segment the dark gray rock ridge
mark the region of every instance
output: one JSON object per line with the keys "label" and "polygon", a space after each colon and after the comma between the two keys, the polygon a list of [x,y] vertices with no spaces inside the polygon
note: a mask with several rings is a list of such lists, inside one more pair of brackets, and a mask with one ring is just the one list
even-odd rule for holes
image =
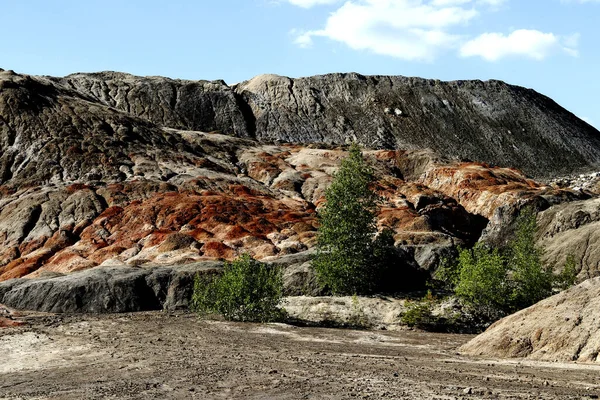
{"label": "dark gray rock ridge", "polygon": [[[92,313],[96,314],[162,310],[186,310],[190,308],[194,284],[194,279],[197,275],[218,274],[222,272],[223,262],[217,261],[204,261],[180,265],[134,267],[126,266],[101,266],[65,275],[58,273],[46,273],[38,278],[29,279],[25,278],[8,280],[0,283],[0,304],[19,310],[60,313]],[[315,251],[307,251],[301,253],[283,256],[268,263],[283,269],[285,295],[300,293],[304,290],[315,293],[322,291],[309,265]]]}
{"label": "dark gray rock ridge", "polygon": [[235,89],[251,107],[256,119],[256,137],[265,140],[282,140],[294,142],[329,142],[338,144],[356,140],[368,147],[381,148],[419,149],[428,148],[447,156],[518,168],[536,176],[552,176],[562,171],[589,169],[600,161],[600,132],[561,107],[552,100],[532,90],[498,81],[460,81],[446,82],[398,76],[364,76],[357,74],[331,74],[297,79],[271,75],[263,75],[237,85]]}
{"label": "dark gray rock ridge", "polygon": [[450,82],[401,76],[365,76],[354,73],[325,75],[295,79],[274,75],[262,75],[230,87],[222,81],[188,81],[157,77],[139,77],[121,73],[103,72],[92,74],[76,74],[51,80],[93,100],[161,126],[188,130],[217,131],[242,137],[254,137],[266,142],[322,143],[343,144],[356,141],[370,148],[429,149],[446,156],[518,168],[535,177],[547,177],[592,170],[600,166],[600,132],[547,97],[532,90],[498,81],[463,80]]}

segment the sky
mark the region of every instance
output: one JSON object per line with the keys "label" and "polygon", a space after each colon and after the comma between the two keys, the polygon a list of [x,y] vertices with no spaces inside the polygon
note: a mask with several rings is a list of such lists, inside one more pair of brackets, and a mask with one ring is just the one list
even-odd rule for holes
{"label": "sky", "polygon": [[112,70],[141,75],[158,75],[184,79],[221,79],[231,84],[265,73],[297,77],[336,72],[356,72],[367,75],[403,75],[446,80],[469,79],[498,79],[537,90],[600,129],[599,95],[600,90],[600,0],[177,0],[0,0],[2,19],[0,26],[0,68],[28,74],[62,76],[72,73]]}

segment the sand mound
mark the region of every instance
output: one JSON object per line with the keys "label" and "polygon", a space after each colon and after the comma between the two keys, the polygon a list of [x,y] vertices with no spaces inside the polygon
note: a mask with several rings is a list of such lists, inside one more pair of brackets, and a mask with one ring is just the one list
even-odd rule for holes
{"label": "sand mound", "polygon": [[577,286],[542,301],[526,309],[505,318],[495,323],[485,332],[461,347],[462,352],[471,355],[491,357],[512,358],[520,357],[548,361],[565,361],[600,362],[598,355],[600,351],[600,277],[585,281]]}

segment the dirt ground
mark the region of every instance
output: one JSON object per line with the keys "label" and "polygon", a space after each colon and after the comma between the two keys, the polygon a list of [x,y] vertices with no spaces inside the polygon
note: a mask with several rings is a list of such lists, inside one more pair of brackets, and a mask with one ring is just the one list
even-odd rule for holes
{"label": "dirt ground", "polygon": [[54,399],[157,398],[208,399],[345,399],[353,398],[390,399],[463,399],[472,398],[539,399],[597,398],[600,393],[600,366],[583,364],[549,364],[529,362],[472,359],[457,354],[455,350],[472,336],[465,335],[434,334],[410,331],[360,331],[297,327],[280,324],[244,324],[198,320],[193,314],[145,313],[97,316],[64,316],[30,315],[24,317],[25,326],[0,329],[0,399],[50,398]]}

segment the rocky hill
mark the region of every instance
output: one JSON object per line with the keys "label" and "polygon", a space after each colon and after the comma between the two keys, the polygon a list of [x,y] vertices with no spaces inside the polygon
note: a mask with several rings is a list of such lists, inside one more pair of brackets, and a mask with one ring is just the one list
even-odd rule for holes
{"label": "rocky hill", "polygon": [[370,148],[405,149],[430,149],[453,158],[465,159],[520,169],[533,176],[554,177],[600,166],[600,133],[548,98],[532,90],[496,81],[464,81],[446,82],[416,78],[381,76],[364,76],[357,74],[334,74],[296,79],[266,74],[229,87],[224,82],[185,81],[156,77],[139,77],[118,73],[106,72],[94,74],[75,74],[52,81],[97,102],[165,127],[209,132],[216,131],[241,137],[253,137],[263,142],[317,143],[344,144],[354,140]]}
{"label": "rocky hill", "polygon": [[597,166],[600,160],[600,133],[551,101],[533,91],[497,82],[444,82],[398,77],[364,77],[353,73],[294,79],[265,75],[231,87],[222,82],[172,80],[158,77],[138,77],[117,73],[79,74],[61,78],[20,75],[10,71],[0,71],[0,281],[20,277],[52,276],[97,267],[174,265],[233,258],[245,251],[262,260],[305,251],[315,245],[316,210],[322,202],[324,192],[345,153],[344,144],[355,139],[367,146],[365,154],[377,173],[376,188],[384,198],[378,224],[392,228],[406,268],[430,269],[457,244],[471,244],[483,237],[498,238],[521,207],[532,203],[541,211],[557,204],[590,198],[590,191],[564,189],[535,181],[512,166],[536,175],[570,174]]}
{"label": "rocky hill", "polygon": [[599,360],[600,336],[598,311],[600,307],[600,278],[593,278],[555,296],[548,298],[533,306],[496,322],[488,330],[465,345],[460,350],[466,354],[489,357],[514,358],[526,358],[549,361],[576,361],[597,363]]}

